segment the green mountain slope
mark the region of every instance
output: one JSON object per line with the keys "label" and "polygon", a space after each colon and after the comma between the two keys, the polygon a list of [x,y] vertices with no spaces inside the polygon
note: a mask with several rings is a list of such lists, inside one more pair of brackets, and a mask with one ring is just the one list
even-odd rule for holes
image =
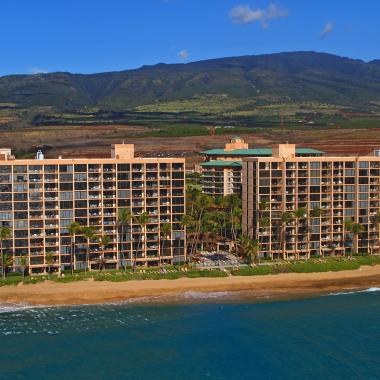
{"label": "green mountain slope", "polygon": [[316,101],[324,103],[352,105],[361,107],[380,100],[380,61],[365,62],[323,53],[309,52],[292,52],[275,54],[215,59],[184,64],[160,64],[153,66],[145,66],[134,70],[86,75],[65,73],[55,73],[32,75],[17,75],[0,77],[0,102],[16,103],[19,107],[40,106],[52,106],[58,109],[74,109],[85,106],[97,106],[118,110],[148,104],[188,99],[205,95],[222,95],[237,99],[257,99],[289,101]]}

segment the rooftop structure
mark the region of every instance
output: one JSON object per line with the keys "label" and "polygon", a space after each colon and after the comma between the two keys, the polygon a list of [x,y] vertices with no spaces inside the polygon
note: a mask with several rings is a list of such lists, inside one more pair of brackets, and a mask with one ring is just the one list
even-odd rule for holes
{"label": "rooftop structure", "polygon": [[213,149],[202,152],[206,161],[201,164],[202,172],[202,180],[203,192],[215,196],[221,196],[236,193],[241,194],[241,161],[246,157],[270,157],[273,155],[283,155],[291,149],[292,154],[298,157],[318,157],[323,156],[324,152],[318,150],[307,148],[297,148],[291,144],[281,144],[274,148],[261,148],[249,149],[247,144],[241,137],[235,137],[225,144],[225,149]]}

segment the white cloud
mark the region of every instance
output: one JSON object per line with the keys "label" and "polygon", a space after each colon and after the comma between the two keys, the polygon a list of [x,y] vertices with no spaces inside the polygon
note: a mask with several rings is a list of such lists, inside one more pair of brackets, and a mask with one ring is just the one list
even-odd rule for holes
{"label": "white cloud", "polygon": [[320,34],[320,39],[324,39],[326,37],[333,31],[334,27],[334,26],[332,22],[327,22]]}
{"label": "white cloud", "polygon": [[263,29],[270,27],[269,26],[269,21],[273,20],[287,17],[289,13],[286,9],[283,9],[274,4],[269,4],[268,8],[262,9],[253,9],[248,5],[238,5],[231,9],[229,13],[230,17],[233,22],[240,24],[247,24],[255,22],[260,22]]}
{"label": "white cloud", "polygon": [[29,73],[33,75],[36,74],[43,74],[48,72],[49,71],[36,67],[32,67],[28,69]]}
{"label": "white cloud", "polygon": [[187,60],[190,54],[189,54],[188,50],[182,50],[178,52],[177,55],[180,59],[184,61]]}

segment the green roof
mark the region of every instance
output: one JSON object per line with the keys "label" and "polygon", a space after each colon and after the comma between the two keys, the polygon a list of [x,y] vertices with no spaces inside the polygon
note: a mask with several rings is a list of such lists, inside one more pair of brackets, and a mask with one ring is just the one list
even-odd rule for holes
{"label": "green roof", "polygon": [[214,160],[212,161],[206,162],[201,164],[202,167],[207,167],[222,166],[239,167],[243,166],[241,162],[234,161],[218,160]]}
{"label": "green roof", "polygon": [[[213,149],[202,152],[202,154],[207,155],[232,156],[243,156],[260,157],[260,156],[264,157],[268,157],[272,156],[272,148],[256,148],[254,149],[239,149],[228,151],[223,150],[225,149]],[[316,149],[306,148],[296,148],[296,155],[300,154],[319,155],[325,153]]]}

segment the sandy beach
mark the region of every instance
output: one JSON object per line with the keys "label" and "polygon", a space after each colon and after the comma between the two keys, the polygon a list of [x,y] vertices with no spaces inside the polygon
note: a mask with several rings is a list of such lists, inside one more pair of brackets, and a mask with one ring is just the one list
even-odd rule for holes
{"label": "sandy beach", "polygon": [[142,297],[168,297],[187,292],[231,292],[244,291],[251,299],[267,297],[280,298],[289,298],[307,295],[315,295],[341,291],[358,290],[373,287],[380,287],[380,266],[365,266],[358,270],[353,270],[337,272],[298,274],[293,273],[273,275],[238,277],[233,276],[224,278],[183,278],[175,280],[148,280],[119,282],[93,281],[83,281],[68,283],[58,283],[47,281],[43,283],[12,286],[4,286],[0,288],[0,302],[14,304],[25,303],[35,305],[56,305],[91,304],[122,301]]}

